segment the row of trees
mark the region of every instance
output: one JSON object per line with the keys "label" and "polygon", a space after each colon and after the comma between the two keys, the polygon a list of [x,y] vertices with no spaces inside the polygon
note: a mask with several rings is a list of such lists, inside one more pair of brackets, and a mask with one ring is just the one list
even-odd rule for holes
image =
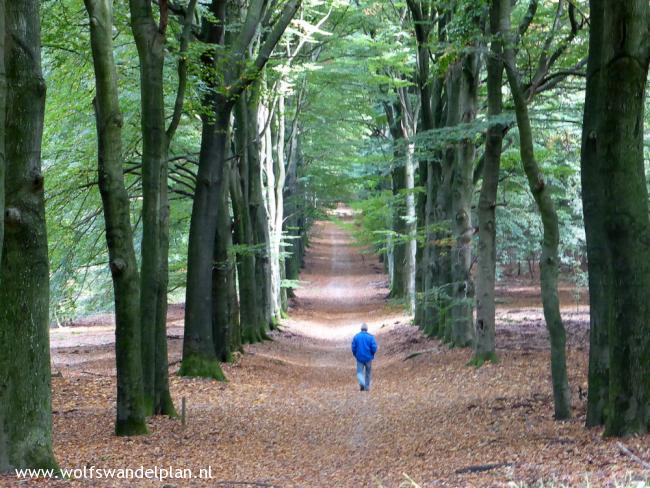
{"label": "row of trees", "polygon": [[[585,89],[581,174],[588,261],[591,319],[588,425],[605,424],[608,436],[647,431],[649,426],[647,312],[645,308],[648,205],[643,152],[645,87],[647,76],[647,2],[560,1],[549,4],[495,0],[488,5],[472,1],[442,2],[408,0],[401,8],[383,12],[411,30],[414,41],[409,48],[416,63],[392,80],[393,105],[384,104],[394,147],[392,182],[395,192],[417,193],[417,236],[403,228],[411,219],[411,205],[394,205],[388,252],[392,274],[392,295],[416,301],[415,322],[427,335],[439,337],[453,347],[474,347],[473,364],[497,360],[495,342],[495,291],[498,189],[502,179],[501,160],[514,130],[522,169],[541,220],[540,277],[543,307],[551,344],[551,369],[556,419],[571,417],[570,391],[566,370],[565,339],[558,294],[560,223],[554,189],[538,163],[539,144],[531,118],[531,107],[540,95],[548,91],[577,99]],[[417,241],[417,267],[411,267],[403,247]],[[414,165],[417,176],[417,187],[403,177]],[[474,234],[478,234],[476,259],[472,257]],[[476,260],[476,281],[470,270]],[[403,283],[415,283],[415,291]],[[477,307],[475,322],[471,308]]]}
{"label": "row of trees", "polygon": [[[108,262],[112,280],[116,328],[117,405],[116,435],[146,434],[147,415],[176,415],[169,389],[166,324],[169,286],[170,190],[193,202],[188,239],[185,331],[181,375],[225,379],[218,362],[228,361],[243,344],[263,340],[286,308],[287,290],[281,285],[284,278],[296,280],[305,244],[307,209],[302,203],[300,124],[301,91],[288,83],[285,73],[265,68],[276,50],[288,55],[275,63],[291,65],[315,30],[307,20],[284,36],[302,4],[299,0],[235,2],[214,0],[209,3],[131,0],[127,10],[115,9],[112,1],[84,0],[89,38],[74,54],[86,56],[93,69],[93,96],[84,101],[84,110],[94,107],[96,138],[96,160],[92,185],[99,188]],[[51,445],[49,326],[49,271],[41,149],[45,111],[45,82],[41,71],[40,2],[29,0],[6,2],[0,2],[0,93],[1,125],[0,194],[3,235],[0,278],[0,471],[23,466],[55,466]],[[118,68],[125,49],[115,42],[117,28],[127,15],[129,28],[137,57],[139,91],[137,161],[129,162],[131,155],[122,108],[124,79]],[[200,121],[196,166],[192,152],[177,155],[176,134],[196,116]],[[46,52],[46,70],[57,71],[56,56]],[[64,14],[78,16],[82,13],[65,5],[44,8],[62,8]],[[129,181],[133,173],[137,178],[137,188]],[[46,30],[61,28],[45,23]],[[142,208],[132,209],[138,199]]]}
{"label": "row of trees", "polygon": [[[167,303],[185,294],[185,328],[181,374],[223,379],[221,367],[245,343],[265,339],[286,306],[287,287],[297,279],[309,225],[315,210],[368,191],[362,222],[380,232],[395,298],[405,300],[423,332],[459,347],[474,347],[473,364],[496,359],[494,294],[497,250],[519,245],[497,241],[502,235],[541,240],[540,261],[544,311],[551,338],[551,359],[556,418],[567,418],[571,413],[557,285],[564,225],[577,212],[570,198],[560,200],[557,189],[571,186],[574,174],[552,157],[565,147],[540,128],[541,111],[575,123],[556,107],[565,102],[576,112],[585,96],[581,171],[592,312],[587,424],[604,425],[611,436],[649,430],[650,363],[646,318],[648,205],[643,155],[644,100],[648,65],[647,6],[642,0],[540,3],[536,0],[363,2],[287,0],[213,1],[131,0],[127,3],[85,0],[82,10],[73,1],[0,0],[0,468],[52,465],[48,323],[91,296],[113,302],[116,318],[117,434],[144,434],[148,414],[175,414],[169,391],[166,331]],[[520,223],[530,217],[531,204],[539,211],[539,226]],[[520,203],[506,207],[505,194],[515,194]],[[57,298],[50,315],[49,285]],[[46,109],[44,73],[50,87]]]}

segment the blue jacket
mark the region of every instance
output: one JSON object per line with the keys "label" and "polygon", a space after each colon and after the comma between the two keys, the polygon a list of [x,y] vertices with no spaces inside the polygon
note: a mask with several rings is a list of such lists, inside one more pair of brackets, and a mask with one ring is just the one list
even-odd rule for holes
{"label": "blue jacket", "polygon": [[377,344],[373,335],[370,334],[366,331],[362,331],[355,335],[352,342],[352,353],[357,360],[364,363],[373,360],[377,349]]}

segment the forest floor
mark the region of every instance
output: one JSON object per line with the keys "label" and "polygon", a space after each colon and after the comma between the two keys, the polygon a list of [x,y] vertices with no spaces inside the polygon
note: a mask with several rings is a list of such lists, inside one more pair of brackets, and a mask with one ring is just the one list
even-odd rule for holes
{"label": "forest floor", "polygon": [[[151,435],[132,438],[113,437],[115,387],[113,328],[103,319],[52,331],[54,450],[62,468],[165,468],[201,470],[210,467],[212,479],[169,479],[165,481],[79,479],[19,482],[14,477],[0,477],[0,486],[69,486],[342,487],[405,487],[406,474],[422,487],[553,486],[624,486],[625,478],[643,479],[642,467],[621,451],[616,440],[603,440],[601,429],[584,429],[585,402],[578,390],[586,388],[588,309],[576,306],[569,289],[563,290],[564,314],[568,331],[568,363],[575,417],[565,422],[554,422],[546,334],[536,287],[521,280],[499,288],[498,341],[500,363],[476,369],[465,365],[471,352],[449,349],[437,341],[422,337],[398,308],[388,303],[386,278],[376,257],[356,247],[349,232],[328,221],[315,226],[296,298],[281,331],[272,332],[273,341],[246,347],[246,353],[224,368],[228,383],[171,376],[171,391],[178,409],[184,396],[187,402],[187,424],[183,427],[178,419],[156,418],[149,421]],[[379,343],[371,392],[359,392],[348,344],[364,320]],[[171,307],[169,324],[171,373],[177,372],[182,340],[182,307]],[[625,439],[624,444],[642,459],[650,460],[650,436]]]}

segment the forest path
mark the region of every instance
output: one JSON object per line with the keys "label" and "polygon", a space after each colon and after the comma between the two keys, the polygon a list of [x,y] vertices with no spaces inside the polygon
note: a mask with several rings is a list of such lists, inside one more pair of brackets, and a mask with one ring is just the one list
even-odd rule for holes
{"label": "forest path", "polygon": [[[541,310],[517,309],[514,321],[506,309],[499,327],[501,363],[477,369],[465,367],[470,351],[448,349],[435,340],[423,338],[416,327],[410,326],[402,312],[386,303],[386,278],[377,257],[355,246],[350,232],[332,222],[315,223],[298,291],[282,330],[271,333],[274,340],[249,346],[236,363],[224,365],[228,383],[170,376],[172,396],[178,409],[184,397],[187,401],[187,424],[184,428],[177,419],[155,418],[149,421],[151,435],[133,438],[118,438],[113,435],[115,399],[114,344],[81,332],[74,347],[62,345],[53,349],[54,369],[62,375],[53,377],[54,449],[62,467],[138,468],[169,467],[194,470],[211,468],[212,479],[169,479],[165,481],[95,480],[50,483],[46,486],[77,486],[228,487],[253,486],[347,488],[400,487],[406,473],[424,487],[508,486],[510,480],[532,483],[541,478],[583,483],[587,471],[595,487],[605,480],[619,479],[635,465],[629,459],[620,457],[614,440],[602,440],[598,430],[584,430],[584,403],[575,396],[576,417],[569,422],[554,422],[543,324],[529,318]],[[350,351],[350,340],[365,320],[379,342],[371,392],[359,392],[355,377],[355,364]],[[584,328],[577,328],[568,356],[570,382],[574,389],[585,383]],[[177,371],[180,358],[182,315],[172,315],[169,323],[171,373]],[[639,456],[650,459],[650,436],[627,441]],[[462,471],[478,465],[489,465],[484,472]],[[13,486],[9,479],[0,477],[0,486]],[[411,352],[428,351],[409,360]]]}

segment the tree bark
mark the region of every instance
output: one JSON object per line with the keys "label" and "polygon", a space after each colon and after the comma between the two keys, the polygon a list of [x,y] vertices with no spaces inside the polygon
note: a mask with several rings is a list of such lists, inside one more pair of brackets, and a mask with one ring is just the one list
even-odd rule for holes
{"label": "tree bark", "polygon": [[253,241],[255,248],[255,283],[257,287],[257,297],[258,315],[262,338],[266,338],[266,331],[272,328],[272,304],[270,250],[270,245],[268,219],[262,182],[262,147],[260,143],[259,96],[259,85],[255,84],[252,88],[247,104],[249,112],[248,119],[249,126],[247,142],[249,146],[248,156],[249,196],[248,203],[253,232]]}
{"label": "tree bark", "polygon": [[5,67],[7,80],[6,103],[6,124],[0,135],[6,138],[6,225],[0,269],[0,393],[0,473],[17,468],[56,468],[52,447],[49,332],[49,271],[43,181],[41,169],[41,149],[46,91],[41,69],[39,14],[39,2],[35,0],[13,0],[0,5],[0,17],[5,21],[0,32],[6,43]]}
{"label": "tree bark", "polygon": [[[427,132],[435,128],[434,112],[432,107],[433,101],[432,82],[430,78],[429,60],[431,56],[430,37],[433,27],[433,20],[437,14],[432,1],[424,1],[408,0],[407,5],[413,20],[413,29],[416,36],[417,48],[417,81],[420,99],[421,113],[421,123],[418,131]],[[427,275],[430,271],[430,263],[432,251],[429,239],[425,239],[425,244],[416,243],[415,271],[414,286],[416,295],[414,314],[414,322],[421,327],[426,328],[427,316],[431,311],[430,304],[430,295],[427,289]],[[430,175],[429,165],[433,163],[429,157],[419,158],[417,175],[419,186],[426,188],[427,192],[418,194],[415,208],[417,228],[428,234],[426,204],[436,197],[427,193],[433,187],[427,182]]]}
{"label": "tree bark", "polygon": [[[474,189],[473,176],[475,153],[475,145],[473,139],[464,139],[458,144],[451,182],[451,217],[453,217],[453,243],[451,251],[452,306],[451,310],[452,326],[452,344],[457,347],[465,347],[472,346],[474,342],[473,310],[474,286],[470,270],[472,259],[472,239],[474,230],[471,219],[472,194]],[[464,55],[460,65],[460,79],[458,107],[460,124],[469,124],[475,120],[477,110],[478,84],[480,61],[477,46],[473,46],[474,51]]]}
{"label": "tree bark", "polygon": [[402,115],[400,102],[385,104],[385,110],[392,139],[393,153],[393,159],[391,172],[392,188],[392,230],[395,236],[393,240],[392,249],[393,270],[390,294],[391,298],[402,299],[407,298],[408,288],[407,253],[408,247],[404,237],[408,231],[405,218],[406,210],[404,193],[406,188],[406,168],[404,162],[404,135],[400,126]]}
{"label": "tree bark", "polygon": [[231,277],[232,266],[230,253],[232,228],[228,211],[227,194],[228,177],[226,173],[219,192],[221,200],[218,207],[219,211],[214,251],[214,263],[212,273],[212,292],[213,312],[212,323],[215,354],[220,361],[227,362],[231,360],[231,335],[233,327],[231,323],[231,289],[229,281]]}
{"label": "tree bark", "polygon": [[590,314],[589,367],[586,425],[590,427],[604,424],[609,395],[609,370],[608,311],[612,309],[612,301],[615,291],[611,266],[612,260],[607,239],[605,216],[605,207],[606,203],[605,187],[608,183],[602,177],[602,163],[597,150],[596,136],[600,117],[602,90],[600,86],[603,45],[601,40],[604,21],[602,3],[594,3],[590,14],[590,27],[589,50],[583,123],[581,162],[582,198],[588,262],[588,278]]}
{"label": "tree bark", "polygon": [[160,321],[157,316],[158,311],[166,311],[166,307],[158,303],[159,298],[166,299],[166,294],[161,294],[161,286],[166,279],[161,276],[162,269],[161,228],[161,190],[162,174],[166,167],[168,142],[166,135],[163,75],[165,52],[165,27],[162,18],[160,27],[155,23],[151,1],[145,0],[129,0],[131,19],[131,26],[138,52],[140,67],[141,123],[142,145],[142,188],[143,194],[141,260],[141,282],[140,309],[142,340],[142,356],[145,411],[148,416],[162,409],[163,405],[155,405],[156,389],[156,347],[158,343],[156,333]]}
{"label": "tree bark", "polygon": [[[475,327],[476,335],[472,363],[478,367],[486,361],[497,362],[495,342],[495,283],[496,261],[496,204],[503,138],[504,133],[502,124],[491,121],[486,137],[481,189],[478,206],[478,264],[476,284],[476,301],[477,315]],[[490,51],[487,60],[488,119],[501,116],[503,99],[502,91],[503,77],[502,45],[499,30],[501,15],[501,5],[505,0],[491,0],[489,17]]]}
{"label": "tree bark", "polygon": [[117,390],[117,417],[115,429],[117,435],[134,435],[146,433],[141,355],[140,300],[139,279],[131,229],[129,198],[124,183],[122,164],[122,143],[121,139],[122,117],[119,105],[117,78],[114,59],[112,38],[113,16],[112,2],[84,0],[90,19],[91,41],[96,83],[95,109],[98,138],[98,159],[99,187],[103,203],[107,242],[115,299]]}
{"label": "tree bark", "polygon": [[520,136],[520,152],[523,168],[526,174],[531,192],[539,209],[543,227],[543,236],[540,269],[541,290],[544,314],[550,338],[551,348],[551,368],[556,420],[571,418],[570,390],[567,377],[565,344],[566,335],[560,312],[557,281],[559,261],[558,251],[559,241],[559,227],[557,214],[551,195],[535,158],[532,132],[526,99],[520,84],[510,32],[510,4],[506,1],[502,5],[501,32],[504,37],[504,65],[514,101],[517,124]]}
{"label": "tree bark", "polygon": [[5,201],[5,170],[6,166],[5,147],[5,126],[6,114],[7,92],[7,83],[5,67],[5,35],[6,31],[5,22],[5,0],[0,0],[0,264],[2,260],[2,252],[4,235]]}
{"label": "tree bark", "polygon": [[[591,337],[594,348],[590,353],[590,393],[588,409],[590,423],[600,423],[605,416],[605,436],[616,436],[647,432],[650,426],[650,326],[647,321],[650,310],[650,224],[644,164],[643,136],[645,91],[650,51],[648,43],[648,27],[649,5],[643,0],[620,1],[592,0],[590,6],[594,21],[591,25],[587,93],[583,131],[584,211],[589,257],[590,299],[601,299],[600,303],[592,303],[592,324],[595,328]],[[607,358],[602,354],[606,343],[609,353]],[[602,404],[606,393],[608,402]]]}
{"label": "tree bark", "polygon": [[281,92],[278,97],[274,128],[274,138],[273,165],[267,170],[275,175],[274,186],[268,190],[274,192],[274,205],[275,209],[271,228],[271,258],[274,265],[273,272],[273,289],[275,322],[280,319],[286,300],[286,291],[282,286],[284,264],[283,245],[283,235],[282,231],[284,218],[284,208],[283,195],[286,178],[285,167],[285,148],[286,130],[285,107],[285,95]]}
{"label": "tree bark", "polygon": [[223,187],[225,156],[227,149],[231,107],[222,95],[213,94],[204,106],[214,108],[214,114],[202,115],[203,125],[197,182],[193,204],[189,238],[185,325],[182,363],[180,373],[183,376],[207,377],[221,380],[225,379],[215,353],[213,333],[212,273],[215,243],[219,213],[219,206],[222,201],[220,191]]}
{"label": "tree bark", "polygon": [[261,332],[263,328],[260,318],[258,289],[256,285],[255,266],[256,255],[254,251],[254,245],[253,226],[249,209],[249,190],[250,186],[249,167],[249,155],[250,147],[248,143],[249,137],[248,111],[245,99],[242,97],[238,102],[235,112],[236,127],[235,136],[237,159],[238,163],[233,169],[230,185],[233,208],[235,233],[233,238],[240,249],[237,259],[240,301],[240,320],[243,343],[254,343],[262,340]]}

